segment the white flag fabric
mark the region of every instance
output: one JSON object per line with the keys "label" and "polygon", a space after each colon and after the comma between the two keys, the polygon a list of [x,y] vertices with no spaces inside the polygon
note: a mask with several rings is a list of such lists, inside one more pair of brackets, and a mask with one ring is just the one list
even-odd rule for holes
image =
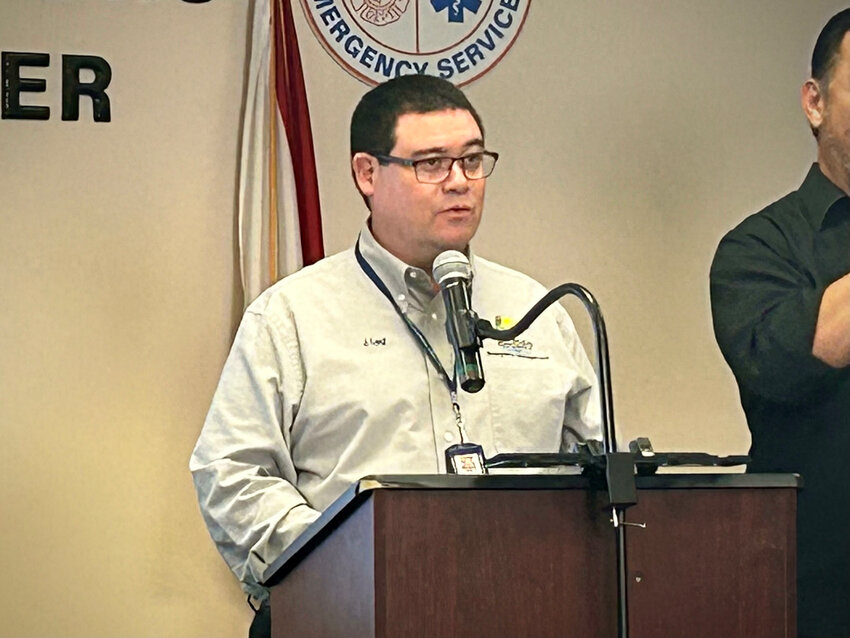
{"label": "white flag fabric", "polygon": [[[289,0],[254,0],[253,7],[250,62],[242,130],[238,211],[240,268],[245,307],[275,281],[321,258],[321,230],[312,143],[306,100]],[[305,233],[311,233],[312,254],[305,254],[303,238]],[[306,148],[291,149],[291,140]],[[287,123],[296,128],[295,133],[287,130]],[[313,223],[301,228],[305,218]],[[297,158],[299,166],[294,166],[293,157]],[[292,121],[284,122],[288,113]]]}

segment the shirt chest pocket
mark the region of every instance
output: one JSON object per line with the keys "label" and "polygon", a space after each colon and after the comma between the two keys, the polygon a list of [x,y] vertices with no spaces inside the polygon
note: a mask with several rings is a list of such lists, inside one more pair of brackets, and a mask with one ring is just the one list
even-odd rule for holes
{"label": "shirt chest pocket", "polygon": [[484,364],[493,428],[494,444],[498,452],[557,452],[560,447],[564,418],[565,404],[569,389],[568,379],[555,360],[544,357],[534,357],[503,353],[495,354],[485,347],[486,353]]}

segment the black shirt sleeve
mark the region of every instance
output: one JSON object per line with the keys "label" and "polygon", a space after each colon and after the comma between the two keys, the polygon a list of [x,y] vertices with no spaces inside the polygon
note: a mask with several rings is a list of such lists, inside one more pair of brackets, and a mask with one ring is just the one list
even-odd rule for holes
{"label": "black shirt sleeve", "polygon": [[821,300],[826,286],[808,267],[807,242],[812,232],[802,217],[795,223],[778,224],[768,214],[748,218],[721,241],[712,264],[710,278],[711,305],[716,339],[742,390],[776,402],[793,403],[804,401],[832,369],[811,354]]}

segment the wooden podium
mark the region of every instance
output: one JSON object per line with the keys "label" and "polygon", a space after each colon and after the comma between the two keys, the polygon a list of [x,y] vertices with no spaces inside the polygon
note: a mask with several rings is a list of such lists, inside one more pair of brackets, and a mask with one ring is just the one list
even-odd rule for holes
{"label": "wooden podium", "polygon": [[[373,476],[355,484],[267,570],[267,584],[271,586],[272,635],[276,637],[345,636],[395,637],[502,636],[612,637],[617,635],[615,543],[606,492],[584,477],[548,475],[452,476]],[[633,638],[684,636],[769,637],[796,636],[796,491],[800,480],[794,475],[690,474],[637,477],[638,505],[627,509],[627,520],[647,527],[627,527],[629,633]]]}

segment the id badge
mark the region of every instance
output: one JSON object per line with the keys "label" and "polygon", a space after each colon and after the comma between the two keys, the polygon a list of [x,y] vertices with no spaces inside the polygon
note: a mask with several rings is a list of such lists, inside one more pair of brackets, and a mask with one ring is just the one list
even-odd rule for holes
{"label": "id badge", "polygon": [[463,475],[481,475],[488,474],[485,464],[485,458],[482,446],[472,443],[463,443],[453,445],[445,450],[447,473]]}

